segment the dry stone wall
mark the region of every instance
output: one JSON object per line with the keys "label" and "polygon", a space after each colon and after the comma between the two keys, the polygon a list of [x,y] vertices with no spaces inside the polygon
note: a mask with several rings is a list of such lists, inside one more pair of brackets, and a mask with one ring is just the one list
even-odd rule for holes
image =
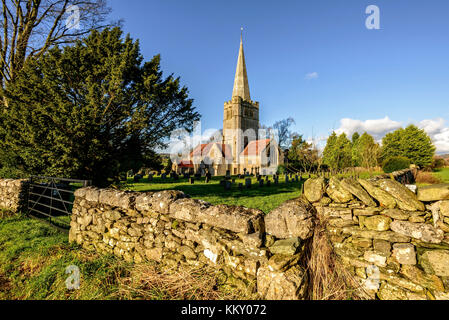
{"label": "dry stone wall", "polygon": [[222,205],[212,205],[204,201],[192,199],[180,191],[165,191],[153,193],[141,193],[93,188],[78,189],[75,193],[75,199],[69,237],[71,242],[75,242],[90,250],[113,254],[131,262],[156,261],[173,267],[213,265],[223,270],[227,275],[248,285],[254,282],[261,297],[267,299],[303,299],[307,289],[307,274],[302,264],[305,241],[313,235],[313,218],[310,204],[300,199],[287,202],[265,217],[263,211],[241,207]]}
{"label": "dry stone wall", "polygon": [[317,216],[326,226],[326,230],[335,252],[343,264],[371,297],[386,300],[449,299],[449,185],[443,185],[419,188],[417,193],[395,180],[410,183],[411,172],[406,170],[398,174],[382,176],[369,180],[347,178],[341,179],[332,178],[328,180],[322,178],[305,181],[304,195],[316,209]]}
{"label": "dry stone wall", "polygon": [[23,210],[26,203],[26,198],[28,190],[29,181],[27,180],[1,179],[0,180],[0,209],[10,211],[14,213],[17,213]]}

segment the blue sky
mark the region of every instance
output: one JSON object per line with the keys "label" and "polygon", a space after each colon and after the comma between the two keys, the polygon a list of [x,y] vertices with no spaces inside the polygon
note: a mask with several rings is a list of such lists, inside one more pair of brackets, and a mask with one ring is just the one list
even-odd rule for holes
{"label": "blue sky", "polygon": [[[166,74],[173,73],[187,86],[198,110],[202,115],[202,128],[222,128],[223,103],[231,98],[240,38],[240,27],[244,26],[244,44],[251,98],[260,102],[260,122],[267,125],[291,116],[297,121],[294,130],[309,138],[313,137],[317,140],[327,137],[333,129],[341,132],[368,131],[379,139],[387,132],[414,122],[432,135],[439,152],[449,152],[449,5],[448,0],[346,0],[246,1],[152,0],[111,0],[112,18],[124,20],[124,31],[141,40],[141,51],[147,60],[160,52],[162,59],[162,69]],[[380,30],[368,30],[364,24],[368,16],[365,12],[368,5],[377,5],[380,10]]]}

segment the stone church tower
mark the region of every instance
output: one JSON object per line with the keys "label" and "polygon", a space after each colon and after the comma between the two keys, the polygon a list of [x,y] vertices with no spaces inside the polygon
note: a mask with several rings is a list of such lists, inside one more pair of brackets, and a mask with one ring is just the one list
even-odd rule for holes
{"label": "stone church tower", "polygon": [[232,152],[233,162],[231,170],[231,174],[235,174],[241,171],[238,162],[240,153],[246,148],[249,142],[258,139],[259,121],[259,102],[251,101],[243,45],[242,37],[241,37],[239,53],[232,97],[230,101],[224,103],[223,139],[223,143],[231,148]]}

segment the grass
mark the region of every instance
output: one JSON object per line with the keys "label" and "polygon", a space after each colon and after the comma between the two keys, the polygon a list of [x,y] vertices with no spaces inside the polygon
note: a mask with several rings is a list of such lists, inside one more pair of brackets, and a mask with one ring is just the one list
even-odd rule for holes
{"label": "grass", "polygon": [[442,183],[449,183],[449,168],[443,168],[439,169],[436,169],[434,173],[434,175],[442,181]]}
{"label": "grass", "polygon": [[172,189],[182,191],[195,199],[200,199],[215,204],[219,204],[238,205],[262,210],[267,213],[276,208],[285,201],[299,197],[301,194],[301,183],[295,182],[285,183],[285,177],[280,177],[278,186],[274,185],[272,180],[271,187],[265,186],[259,187],[256,178],[252,178],[252,187],[249,189],[238,190],[238,183],[245,183],[244,179],[236,179],[236,183],[232,186],[231,190],[224,190],[224,187],[219,184],[221,177],[213,177],[211,181],[207,185],[203,178],[196,180],[192,186],[187,179],[180,179],[178,182],[168,178],[164,181],[159,177],[155,177],[152,182],[149,182],[147,177],[141,181],[143,182],[135,183],[130,180],[123,188],[135,191],[153,191],[170,190]]}
{"label": "grass", "polygon": [[[219,270],[211,268],[197,269],[189,269],[173,272],[151,263],[133,264],[129,263],[110,255],[102,255],[85,250],[78,246],[69,244],[66,234],[60,232],[43,222],[22,216],[5,217],[0,220],[0,300],[48,300],[86,300],[101,299],[105,300],[132,299],[164,300],[169,299],[255,299],[254,295],[250,292],[223,284],[223,275]],[[79,290],[67,290],[65,283],[68,276],[65,272],[67,267],[73,265],[80,269],[81,280]]]}

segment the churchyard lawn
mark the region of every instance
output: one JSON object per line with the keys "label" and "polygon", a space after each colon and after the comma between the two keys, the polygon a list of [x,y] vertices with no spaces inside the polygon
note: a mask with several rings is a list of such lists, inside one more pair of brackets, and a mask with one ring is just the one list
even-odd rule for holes
{"label": "churchyard lawn", "polygon": [[[301,195],[301,183],[293,181],[285,184],[285,176],[280,176],[279,181],[279,185],[275,186],[271,177],[271,186],[267,186],[264,180],[264,187],[260,187],[255,177],[252,178],[252,185],[250,189],[245,189],[245,180],[234,177],[236,183],[231,185],[231,190],[225,190],[223,186],[219,184],[223,177],[213,177],[209,183],[205,184],[205,177],[196,179],[193,185],[189,183],[188,179],[183,179],[181,176],[178,181],[168,178],[164,181],[159,177],[154,177],[152,182],[149,182],[147,176],[138,183],[134,183],[132,179],[129,179],[127,184],[123,186],[124,189],[135,191],[146,191],[179,190],[189,195],[195,199],[200,199],[209,202],[214,205],[221,204],[245,206],[245,207],[259,209],[267,213],[276,208],[282,203],[288,200],[296,198]],[[239,191],[238,184],[243,183],[243,189]]]}

